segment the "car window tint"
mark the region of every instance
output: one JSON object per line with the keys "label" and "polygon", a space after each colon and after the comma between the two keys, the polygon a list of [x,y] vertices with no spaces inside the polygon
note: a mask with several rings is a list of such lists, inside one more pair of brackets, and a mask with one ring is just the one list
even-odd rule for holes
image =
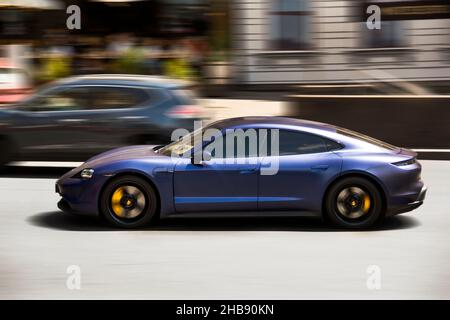
{"label": "car window tint", "polygon": [[341,144],[332,140],[326,139],[323,140],[325,141],[328,151],[333,151],[342,149],[344,147]]}
{"label": "car window tint", "polygon": [[37,96],[28,101],[21,109],[34,112],[45,111],[54,111],[77,110],[84,109],[88,104],[88,94],[84,88],[80,87],[73,87],[69,88],[65,88],[59,89],[49,90],[44,93]]}
{"label": "car window tint", "polygon": [[[209,143],[205,148],[205,150],[211,153],[212,158],[240,158],[257,157],[259,149],[259,131],[256,129],[244,129],[246,130],[228,132],[224,135],[215,138],[213,142]],[[220,148],[221,152],[218,152]]]}
{"label": "car window tint", "polygon": [[114,109],[136,107],[144,102],[149,99],[149,96],[145,90],[137,88],[106,87],[91,87],[89,88],[91,99],[89,109]]}
{"label": "car window tint", "polygon": [[[285,130],[279,130],[279,156],[301,154],[327,152],[328,150],[325,139],[322,138],[316,135],[300,132],[291,131]],[[275,142],[272,136],[271,142],[272,144]],[[273,151],[275,146],[271,145]]]}

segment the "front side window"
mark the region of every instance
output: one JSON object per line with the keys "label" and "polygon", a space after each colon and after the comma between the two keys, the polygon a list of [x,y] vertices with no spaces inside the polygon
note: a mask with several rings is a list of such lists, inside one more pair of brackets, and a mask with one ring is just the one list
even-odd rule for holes
{"label": "front side window", "polygon": [[38,112],[64,111],[77,110],[84,109],[88,104],[89,96],[84,88],[80,87],[71,87],[67,88],[50,89],[39,94],[24,102],[19,108],[25,111]]}
{"label": "front side window", "polygon": [[311,16],[309,0],[274,0],[272,3],[272,9],[270,13],[270,35],[271,39],[270,44],[271,49],[276,50],[298,50],[310,48],[311,43],[311,32],[310,28],[311,24]]}
{"label": "front side window", "polygon": [[266,137],[270,134],[270,130],[264,129],[249,128],[245,129],[222,129],[211,127],[207,127],[201,130],[200,129],[158,150],[158,153],[169,156],[171,155],[182,156],[190,154],[193,150],[195,144],[199,142],[203,144],[203,150],[210,153],[212,158],[216,159],[233,158],[249,158],[267,155]]}
{"label": "front side window", "polygon": [[205,150],[211,154],[212,158],[220,159],[225,158],[244,158],[257,157],[263,152],[261,149],[261,145],[264,141],[260,141],[260,137],[264,138],[266,136],[260,136],[260,129],[250,128],[244,129],[231,130],[220,136],[215,138],[214,140],[205,147]]}

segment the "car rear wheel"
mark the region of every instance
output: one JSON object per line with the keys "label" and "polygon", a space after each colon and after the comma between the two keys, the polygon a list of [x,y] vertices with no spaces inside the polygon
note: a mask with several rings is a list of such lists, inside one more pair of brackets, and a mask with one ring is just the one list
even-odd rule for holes
{"label": "car rear wheel", "polygon": [[145,180],[139,177],[130,175],[120,177],[114,180],[107,185],[102,195],[100,205],[102,214],[110,224],[124,228],[137,228],[147,225],[155,216],[157,208],[157,200],[155,192],[152,186]]}
{"label": "car rear wheel", "polygon": [[326,208],[327,214],[332,223],[342,227],[354,229],[362,229],[371,227],[382,217],[383,209],[382,197],[379,191],[375,185],[366,179],[357,177],[349,177],[339,181],[332,186],[327,195],[326,202]]}
{"label": "car rear wheel", "polygon": [[8,140],[8,139],[4,137],[0,137],[0,167],[4,166],[5,165],[9,162],[11,161],[12,151],[11,145]]}

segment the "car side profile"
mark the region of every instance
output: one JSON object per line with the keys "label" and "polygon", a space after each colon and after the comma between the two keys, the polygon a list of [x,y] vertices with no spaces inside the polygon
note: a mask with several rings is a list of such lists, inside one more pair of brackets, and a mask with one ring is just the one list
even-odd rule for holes
{"label": "car side profile", "polygon": [[13,105],[0,109],[0,165],[11,161],[30,160],[70,160],[81,160],[107,150],[132,144],[156,143],[169,142],[171,133],[175,128],[184,127],[192,129],[193,121],[203,117],[201,108],[197,106],[189,90],[189,83],[158,77],[131,75],[89,75],[71,77],[57,81],[45,86],[27,99]]}
{"label": "car side profile", "polygon": [[[173,216],[192,217],[241,216],[306,216],[323,217],[336,225],[348,228],[361,229],[371,227],[387,216],[412,210],[420,206],[424,201],[426,189],[421,179],[421,166],[413,151],[396,147],[349,130],[322,123],[279,117],[245,117],[224,120],[213,123],[165,146],[136,145],[112,150],[96,156],[62,176],[56,183],[56,190],[62,198],[58,205],[64,211],[101,216],[115,226],[129,228],[144,226],[153,219]],[[230,147],[227,143],[236,137],[236,131],[248,138],[249,131],[256,132],[257,149],[246,143],[240,153],[237,146]],[[205,136],[211,129],[215,130],[215,135]],[[221,145],[226,146],[226,150],[221,150]]]}

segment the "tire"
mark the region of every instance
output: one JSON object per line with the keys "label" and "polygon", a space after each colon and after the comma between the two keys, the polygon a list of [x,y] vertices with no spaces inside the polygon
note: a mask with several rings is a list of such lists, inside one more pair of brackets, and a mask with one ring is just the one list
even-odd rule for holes
{"label": "tire", "polygon": [[101,215],[106,219],[108,223],[114,226],[124,228],[139,228],[149,224],[156,215],[157,207],[157,197],[154,188],[146,181],[142,178],[131,175],[128,175],[119,177],[108,183],[101,195],[100,204]]}
{"label": "tire", "polygon": [[335,225],[350,229],[366,229],[375,225],[383,216],[383,210],[384,206],[382,197],[379,191],[375,185],[366,179],[358,177],[349,177],[338,181],[332,186],[326,196],[325,205],[328,218]]}
{"label": "tire", "polygon": [[8,140],[8,139],[4,137],[0,137],[0,167],[2,167],[7,164],[11,161],[12,153],[11,145]]}

